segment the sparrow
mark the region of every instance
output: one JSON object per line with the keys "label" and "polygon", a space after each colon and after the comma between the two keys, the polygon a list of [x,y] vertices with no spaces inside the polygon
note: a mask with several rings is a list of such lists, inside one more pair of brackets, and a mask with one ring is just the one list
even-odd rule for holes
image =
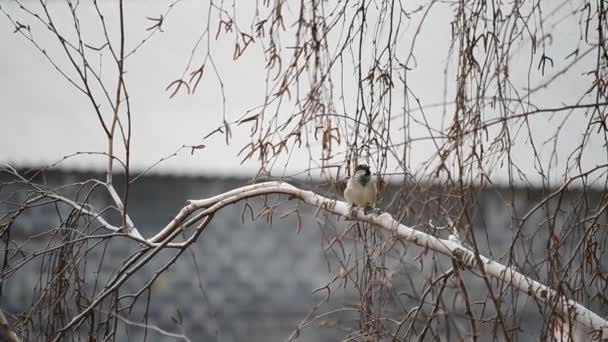
{"label": "sparrow", "polygon": [[346,201],[354,206],[359,206],[368,209],[372,208],[375,206],[377,198],[377,188],[376,181],[372,178],[369,166],[365,164],[359,164],[356,168],[353,175],[348,179],[347,186],[344,192],[344,197]]}

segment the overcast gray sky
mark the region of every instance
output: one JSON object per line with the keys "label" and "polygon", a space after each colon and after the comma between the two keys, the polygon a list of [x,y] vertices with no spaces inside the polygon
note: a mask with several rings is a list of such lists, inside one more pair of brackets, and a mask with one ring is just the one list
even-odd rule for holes
{"label": "overcast gray sky", "polygon": [[[8,19],[3,14],[0,18],[0,40],[2,47],[0,70],[1,117],[0,160],[19,166],[42,166],[56,161],[69,154],[80,151],[106,151],[103,133],[87,99],[66,82],[31,44],[17,33]],[[222,105],[217,79],[208,71],[195,95],[170,98],[164,87],[182,74],[195,43],[204,28],[207,5],[199,1],[183,1],[177,5],[164,24],[164,32],[157,35],[135,54],[127,59],[126,80],[133,108],[133,135],[132,166],[137,169],[144,169],[183,145],[201,144],[204,135],[222,123]],[[431,10],[415,46],[416,65],[408,75],[410,86],[420,99],[433,126],[440,129],[450,122],[449,106],[447,118],[442,115],[443,108],[430,106],[443,101],[444,70],[447,60],[450,38],[450,19],[453,12],[449,4],[439,3]],[[243,59],[232,61],[232,45],[216,43],[212,51],[225,85],[228,118],[233,119],[262,102],[265,93],[262,48],[256,45]],[[514,56],[510,79],[523,91],[529,84],[533,87],[554,76],[572,60],[565,58],[579,47],[580,28],[577,15],[565,20],[560,19],[580,9],[566,3],[544,28],[553,33],[547,48],[555,64],[543,77],[535,69],[538,56],[534,56],[532,77],[527,74],[530,63],[529,42],[522,41],[522,53]],[[187,150],[157,167],[158,172],[184,174],[252,174],[258,167],[253,161],[241,165],[237,152],[249,141],[248,128],[233,128],[233,141],[227,147],[222,135],[204,142],[207,148],[192,155]],[[540,107],[552,108],[573,104],[586,92],[590,76],[584,75],[594,64],[594,54],[590,54],[565,75],[558,77],[549,91],[542,90],[532,95],[533,103]],[[147,33],[146,29],[151,23],[145,17],[156,17],[165,11],[169,2],[159,1],[125,1],[127,47],[134,47]],[[572,115],[558,138],[558,157],[556,170],[564,170],[566,158],[580,143],[583,130],[587,123],[585,117]],[[538,182],[540,177],[535,170],[527,133],[514,130],[514,157],[532,182]],[[566,117],[565,112],[552,115],[535,116],[530,123],[538,147],[550,137]],[[582,161],[587,168],[606,161],[606,149],[599,134],[589,142],[589,149]],[[93,41],[100,38],[93,7],[84,2],[80,5],[84,32]],[[418,142],[413,145],[411,166],[415,169],[431,156],[434,148],[430,142]],[[424,11],[417,13],[402,31],[398,47],[407,55],[411,46],[411,38]],[[98,157],[80,157],[68,160],[62,166],[102,170],[106,161]],[[287,168],[287,175],[309,168],[307,151],[297,149]],[[35,38],[52,55],[59,56],[60,51],[50,35],[37,31]],[[115,1],[103,1],[101,7],[111,26],[117,19],[117,6]],[[504,183],[508,177],[498,159],[491,179]],[[449,68],[447,99],[452,99],[455,87],[454,68]],[[4,9],[9,13],[18,14],[18,8],[13,1],[0,0]],[[548,145],[540,151],[544,163],[548,164],[553,145]],[[428,136],[428,130],[414,124],[411,128],[414,136]],[[57,15],[60,25],[70,25],[70,17]],[[100,58],[99,70],[112,67]],[[406,5],[413,9],[428,1],[419,1]],[[483,119],[491,119],[498,114],[488,111]],[[247,5],[240,2],[240,13],[247,13]],[[557,181],[564,173],[556,171],[552,174]],[[548,14],[552,2],[544,1]],[[357,89],[346,84],[345,91]],[[31,18],[23,20],[26,25]]]}

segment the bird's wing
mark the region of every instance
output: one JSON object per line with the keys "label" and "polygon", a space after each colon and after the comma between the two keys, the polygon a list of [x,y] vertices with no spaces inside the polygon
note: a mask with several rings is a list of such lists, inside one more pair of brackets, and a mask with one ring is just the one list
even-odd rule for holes
{"label": "bird's wing", "polygon": [[347,183],[347,186],[344,192],[344,197],[346,201],[352,204],[353,202],[354,204],[351,191],[352,193],[352,186],[351,188],[350,183],[351,182]]}

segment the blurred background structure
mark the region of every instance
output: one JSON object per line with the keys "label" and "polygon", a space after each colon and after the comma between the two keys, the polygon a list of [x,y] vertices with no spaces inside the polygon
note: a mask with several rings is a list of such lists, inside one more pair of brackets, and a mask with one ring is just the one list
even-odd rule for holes
{"label": "blurred background structure", "polygon": [[[359,297],[351,285],[333,289],[326,303],[327,291],[322,288],[341,270],[339,260],[329,246],[348,229],[349,222],[316,215],[316,209],[305,205],[287,204],[275,216],[281,216],[295,206],[301,211],[301,229],[297,229],[298,220],[292,216],[268,222],[262,218],[253,221],[243,205],[234,205],[218,216],[186,254],[159,277],[151,288],[152,301],[139,303],[132,314],[134,321],[148,311],[147,321],[167,331],[181,331],[195,341],[283,341],[296,334],[297,328],[311,312],[320,317],[298,333],[298,341],[337,341],[349,336],[357,336]],[[156,175],[143,177],[133,188],[131,214],[140,223],[145,236],[153,236],[184,204],[186,199],[209,197],[248,183],[246,178],[201,177]],[[511,249],[512,214],[504,199],[513,196],[517,205],[515,212],[521,217],[546,196],[542,191],[523,188],[513,191],[499,186],[482,191],[474,218],[476,234],[483,254],[499,258]],[[415,258],[422,251],[413,245],[392,248],[386,255],[385,265],[390,286],[385,299],[386,324],[392,328],[413,308],[417,306],[433,267],[450,268],[449,260],[442,260],[439,266]],[[17,247],[27,256],[46,247],[51,239],[62,239],[55,233],[49,234],[49,228],[59,225],[54,207],[40,207],[27,213],[12,229],[10,246]],[[519,233],[525,236],[514,254],[527,259],[523,272],[545,283],[559,274],[547,275],[542,268],[550,224],[545,218],[552,212],[543,210],[533,215]],[[549,340],[544,334],[543,305],[516,291],[505,289],[504,309],[514,321],[520,341]],[[116,239],[91,247],[81,286],[87,288],[108,278],[120,262],[137,249],[136,244],[125,239]],[[35,303],[34,291],[42,286],[40,267],[51,260],[41,259],[24,267],[4,284],[1,305],[8,313],[24,312]],[[478,275],[467,273],[464,278],[477,314],[492,316],[493,309],[486,306],[488,292]],[[123,289],[124,293],[134,293],[153,276],[157,269],[172,259],[172,253],[161,254],[134,276]],[[43,174],[50,188],[104,176],[82,172],[51,171]],[[574,191],[565,194],[561,200],[563,208],[576,207],[582,197],[593,203],[602,199],[603,193]],[[590,307],[600,313],[607,311],[605,302],[606,288],[580,289],[598,300],[590,301]],[[418,204],[403,223],[414,225],[433,218],[432,210]],[[119,331],[118,341],[143,340],[145,330],[135,325],[127,325]],[[559,246],[561,256],[575,255],[582,232],[575,232]],[[459,326],[467,326],[463,307],[459,304],[454,311],[441,311]],[[566,209],[555,217],[554,230],[567,229],[571,209]],[[492,341],[495,337],[491,323],[483,325],[480,341]],[[452,282],[445,292],[445,301],[457,301],[456,285]],[[351,253],[361,247],[351,237],[343,240],[344,248]],[[168,337],[151,330],[147,332],[147,341],[167,341]],[[422,325],[433,307],[427,300],[418,324]],[[602,256],[597,271],[608,274],[608,258]],[[444,195],[438,189],[423,195],[440,200]],[[443,340],[450,340],[449,329],[438,328]],[[607,229],[599,229],[598,240],[608,240]],[[9,186],[2,189],[2,200],[15,189]],[[103,208],[110,204],[110,198],[94,203]],[[596,223],[603,228],[608,222],[605,214]],[[260,201],[254,199],[251,204],[256,210],[260,208]],[[447,232],[429,232],[444,237]],[[557,205],[557,198],[547,205]]]}

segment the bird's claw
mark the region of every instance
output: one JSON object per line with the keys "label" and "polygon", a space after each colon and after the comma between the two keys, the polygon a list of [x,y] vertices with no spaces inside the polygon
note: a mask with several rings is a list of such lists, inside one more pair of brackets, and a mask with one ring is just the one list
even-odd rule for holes
{"label": "bird's claw", "polygon": [[356,219],[356,215],[355,213],[357,206],[354,204],[352,204],[349,211],[349,218],[350,220],[354,220]]}
{"label": "bird's claw", "polygon": [[370,206],[368,206],[364,208],[364,213],[367,215],[371,213],[376,214],[374,215],[379,215],[383,213],[383,212],[381,209],[372,207]]}

